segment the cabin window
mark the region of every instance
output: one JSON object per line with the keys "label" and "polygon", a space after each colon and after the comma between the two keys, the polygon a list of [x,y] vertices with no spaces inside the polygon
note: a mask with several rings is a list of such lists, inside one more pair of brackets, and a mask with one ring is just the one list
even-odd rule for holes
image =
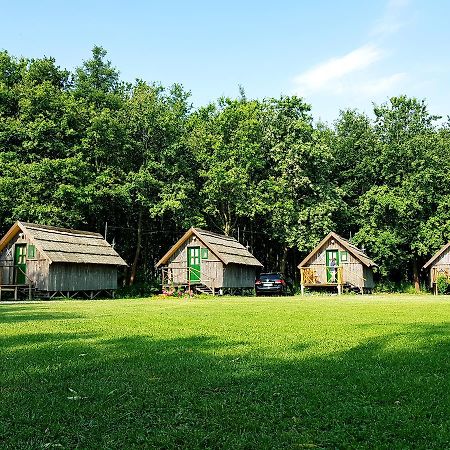
{"label": "cabin window", "polygon": [[340,256],[341,258],[341,262],[348,262],[348,252],[346,251],[341,251]]}
{"label": "cabin window", "polygon": [[202,248],[201,251],[201,258],[204,259],[208,259],[209,255],[208,254],[208,248]]}
{"label": "cabin window", "polygon": [[28,258],[35,258],[36,254],[35,246],[31,244],[29,246],[28,244],[28,249],[27,254]]}

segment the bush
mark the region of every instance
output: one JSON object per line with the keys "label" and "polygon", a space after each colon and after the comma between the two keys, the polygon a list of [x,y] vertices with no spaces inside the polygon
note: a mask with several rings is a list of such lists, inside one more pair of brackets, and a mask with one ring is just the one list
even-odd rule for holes
{"label": "bush", "polygon": [[437,290],[439,294],[443,294],[447,293],[448,290],[450,285],[449,281],[446,275],[442,274],[436,278]]}
{"label": "bush", "polygon": [[[386,280],[382,280],[375,285],[374,292],[377,293],[397,293],[414,294],[418,294],[415,289],[414,285],[408,281],[403,281],[397,282]],[[421,293],[427,293],[427,287],[425,283],[422,283],[420,287]]]}
{"label": "bush", "polygon": [[116,293],[116,298],[130,298],[149,297],[158,294],[161,290],[159,280],[156,279],[149,282],[142,282],[136,283],[131,286],[124,286],[118,289]]}

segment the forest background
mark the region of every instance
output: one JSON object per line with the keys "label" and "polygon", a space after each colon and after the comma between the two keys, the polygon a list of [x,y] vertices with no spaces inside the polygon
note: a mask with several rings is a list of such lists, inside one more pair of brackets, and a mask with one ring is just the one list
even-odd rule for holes
{"label": "forest background", "polygon": [[382,283],[412,284],[419,289],[422,264],[450,238],[450,121],[430,114],[425,100],[400,95],[373,107],[373,118],[354,110],[342,110],[333,125],[314,120],[311,107],[303,98],[292,96],[249,100],[240,86],[238,98],[221,98],[195,110],[190,103],[190,93],[180,83],[169,87],[138,80],[132,84],[123,82],[117,69],[106,58],[106,50],[94,46],[91,57],[72,73],[59,67],[51,56],[40,59],[17,58],[4,51],[0,53],[0,234],[4,234],[15,220],[102,232],[130,265],[122,277],[124,284],[147,285],[158,279],[155,263],[190,225],[234,236],[263,263],[266,271],[283,271],[292,278],[297,278],[296,264],[330,231],[335,231],[365,250],[378,265],[377,278]]}

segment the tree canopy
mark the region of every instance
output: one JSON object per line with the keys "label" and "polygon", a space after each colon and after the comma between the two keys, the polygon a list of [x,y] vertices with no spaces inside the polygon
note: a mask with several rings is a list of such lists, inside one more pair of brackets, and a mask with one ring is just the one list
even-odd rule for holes
{"label": "tree canopy", "polygon": [[373,119],[355,110],[343,110],[332,126],[314,121],[311,106],[297,96],[249,100],[241,87],[237,98],[222,98],[195,109],[190,104],[190,93],[179,83],[168,87],[139,80],[132,84],[123,81],[102,47],[95,46],[91,56],[72,73],[59,67],[53,58],[32,59],[16,58],[5,51],[0,52],[0,230],[3,234],[15,219],[105,232],[107,223],[108,237],[131,266],[124,278],[127,282],[144,281],[156,276],[154,263],[188,226],[200,226],[235,236],[264,263],[266,270],[283,270],[294,278],[298,261],[332,229],[364,247],[379,266],[379,277],[413,281],[418,287],[420,267],[429,256],[450,239],[450,126],[429,112],[426,101],[401,95],[373,108]]}

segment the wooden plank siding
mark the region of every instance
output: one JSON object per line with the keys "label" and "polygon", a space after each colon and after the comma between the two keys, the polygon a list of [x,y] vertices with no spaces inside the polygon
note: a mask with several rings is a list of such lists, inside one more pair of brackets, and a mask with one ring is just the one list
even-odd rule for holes
{"label": "wooden plank siding", "polygon": [[327,284],[326,267],[326,250],[337,250],[340,252],[347,252],[348,258],[346,262],[339,261],[343,269],[342,273],[344,282],[348,282],[357,286],[361,285],[362,278],[365,278],[362,264],[345,248],[338,242],[331,243],[332,239],[330,238],[311,259],[307,267],[315,270],[318,284]]}
{"label": "wooden plank siding", "polygon": [[[24,224],[18,221],[0,241],[0,285],[10,285],[17,284],[15,262],[14,258],[16,245],[26,244],[25,260],[26,270],[25,284],[29,284],[36,290],[42,292],[69,292],[113,290],[117,289],[118,265],[127,265],[117,253],[99,234],[33,224]],[[58,253],[64,253],[62,260],[57,260]],[[85,263],[82,258],[86,259]]]}
{"label": "wooden plank siding", "polygon": [[[30,238],[22,233],[17,233],[10,241],[7,247],[0,252],[0,284],[6,285],[15,283],[15,271],[13,267],[5,267],[14,265],[14,246],[17,244],[27,244],[27,255],[28,253],[28,246],[33,244]],[[33,282],[35,287],[40,290],[47,290],[48,284],[48,280],[49,262],[36,247],[35,249],[35,255],[32,259],[27,256],[26,265],[26,273],[25,284],[29,284]]]}
{"label": "wooden plank siding", "polygon": [[230,263],[225,265],[211,249],[203,242],[195,236],[190,236],[187,240],[180,245],[175,252],[169,259],[166,266],[168,269],[172,269],[173,284],[187,284],[187,264],[187,249],[191,247],[200,247],[201,255],[203,249],[208,249],[208,259],[201,258],[201,278],[198,284],[204,284],[208,280],[206,284],[214,284],[215,289],[224,288],[253,288],[255,280],[256,271],[259,267]]}
{"label": "wooden plank siding", "polygon": [[81,291],[112,290],[117,289],[117,269],[115,266],[86,264],[52,263],[50,267],[48,279],[48,291]]}
{"label": "wooden plank siding", "polygon": [[441,274],[442,274],[450,278],[450,248],[448,248],[429,266],[430,274],[430,287],[432,287],[435,282],[435,278]]}
{"label": "wooden plank siding", "polygon": [[[365,265],[346,247],[340,243],[337,239],[330,237],[320,247],[316,249],[307,262],[303,267],[312,269],[315,273],[315,280],[314,285],[327,285],[327,277],[326,254],[327,250],[335,250],[339,251],[339,266],[342,267],[342,278],[343,284],[348,283],[355,286],[373,289],[374,285],[372,268]],[[341,258],[342,252],[347,252],[347,260],[342,262]]]}
{"label": "wooden plank siding", "polygon": [[254,266],[248,266],[233,264],[228,264],[224,269],[224,279],[223,288],[253,288],[255,283],[256,273],[258,268]]}
{"label": "wooden plank siding", "polygon": [[202,249],[208,249],[208,258],[202,258],[200,263],[201,271],[201,278],[215,281],[214,282],[214,286],[218,288],[222,286],[224,275],[223,264],[217,256],[202,242],[194,236],[191,236],[181,245],[171,257],[168,262],[167,267],[172,270],[173,280],[174,284],[187,284],[187,268],[188,264],[187,257],[187,251],[188,247],[200,247],[200,254],[202,254]]}

